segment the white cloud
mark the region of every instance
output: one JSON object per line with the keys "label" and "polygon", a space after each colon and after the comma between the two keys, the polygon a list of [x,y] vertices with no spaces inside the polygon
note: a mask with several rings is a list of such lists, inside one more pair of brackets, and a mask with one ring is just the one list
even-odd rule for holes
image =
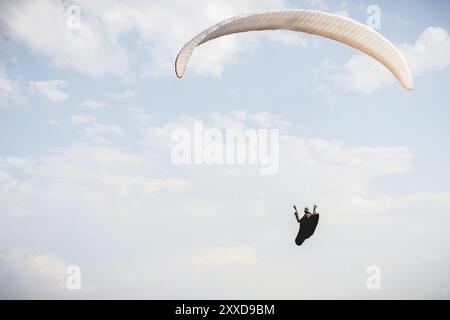
{"label": "white cloud", "polygon": [[[302,177],[303,181],[308,181],[309,186],[303,189],[300,185],[291,192],[296,193],[303,193],[303,198],[314,200],[314,194],[320,194],[322,199],[328,195],[332,197],[335,205],[339,203],[343,208],[348,201],[356,202],[365,197],[371,180],[377,177],[389,174],[409,171],[412,166],[413,157],[407,148],[358,147],[350,148],[337,141],[329,141],[318,139],[308,139],[292,136],[283,131],[280,137],[280,172],[276,178],[288,184],[292,182],[292,176]],[[232,128],[246,129],[257,126],[289,129],[289,122],[274,114],[257,113],[253,114],[242,111],[232,111],[225,114],[213,113],[202,123],[206,129],[210,127],[223,129]],[[197,118],[184,116],[178,120],[156,127],[151,127],[142,130],[142,143],[146,148],[169,154],[172,143],[170,139],[173,130],[183,128],[192,130],[192,122]],[[235,167],[225,167],[223,171],[217,172],[219,180],[226,179],[230,184],[237,183],[245,176],[252,182],[251,168]],[[186,168],[186,172],[194,177],[203,173],[209,176],[211,169],[214,173],[214,167],[191,166]],[[291,188],[278,186],[268,188],[277,194],[279,189]],[[253,200],[259,204],[264,203],[264,195],[259,203],[256,194]],[[258,205],[254,204],[249,210],[253,212]],[[288,192],[281,197],[287,197]],[[253,190],[259,190],[258,186]],[[327,202],[332,199],[322,201]]]}
{"label": "white cloud", "polygon": [[[28,81],[28,91],[32,94],[38,95],[58,103],[64,101],[68,98],[68,94],[62,90],[67,86],[67,82],[60,80],[51,80],[47,81]],[[9,103],[16,104],[22,103],[25,99],[23,92],[23,87],[19,81],[9,78],[4,67],[0,64],[0,103],[5,104]]]}
{"label": "white cloud", "polygon": [[29,89],[32,94],[39,95],[48,99],[55,102],[59,103],[64,101],[68,98],[68,94],[62,90],[67,86],[67,82],[60,80],[51,80],[47,81],[31,81],[28,83]]}
{"label": "white cloud", "polygon": [[365,55],[357,55],[350,58],[345,64],[343,68],[344,70],[342,74],[336,76],[336,81],[342,86],[353,90],[362,92],[367,94],[379,89],[385,85],[394,82],[393,75],[376,61]]}
{"label": "white cloud", "polygon": [[94,110],[102,108],[106,106],[106,103],[105,103],[90,99],[88,99],[79,104],[79,106],[78,107],[82,109],[90,109]]}
{"label": "white cloud", "polygon": [[0,64],[0,106],[4,105],[13,104],[18,104],[24,101],[24,98],[22,94],[20,86],[18,81],[10,78],[7,74],[4,66]]}
{"label": "white cloud", "polygon": [[132,119],[136,122],[137,122],[139,128],[142,128],[150,126],[153,121],[153,117],[151,113],[147,112],[144,108],[137,106],[133,107],[131,107],[128,109],[132,114]]}
{"label": "white cloud", "polygon": [[[285,119],[279,115],[269,112],[263,112],[249,113],[243,110],[238,111],[230,111],[226,113],[217,113],[219,112],[211,113],[208,117],[212,126],[223,129],[227,129],[234,128],[241,129],[246,127],[267,128],[281,128],[283,129],[292,126],[292,123]],[[188,121],[193,120],[188,118]]]}
{"label": "white cloud", "polygon": [[[23,43],[32,50],[47,57],[55,64],[59,66],[67,66],[90,75],[97,75],[105,73],[116,74],[125,74],[128,70],[127,52],[117,43],[118,39],[110,39],[101,24],[90,18],[91,12],[82,9],[81,29],[72,30],[67,27],[68,16],[65,12],[66,8],[63,2],[50,0],[45,0],[38,3],[34,3],[27,1],[21,1],[13,3],[2,2],[0,9],[0,20],[5,27],[3,31],[19,42]],[[105,6],[105,10],[109,7]]]}
{"label": "white cloud", "polygon": [[114,125],[99,123],[95,117],[91,115],[72,115],[69,121],[73,124],[81,126],[81,133],[89,137],[97,138],[101,136],[123,136],[123,131],[118,125]]}
{"label": "white cloud", "polygon": [[418,39],[413,45],[405,44],[401,48],[411,69],[413,76],[418,77],[428,72],[443,70],[450,65],[450,38],[447,30],[437,27],[429,27],[420,35]]}
{"label": "white cloud", "polygon": [[78,115],[72,115],[70,121],[74,124],[89,124],[97,122],[94,116]]}
{"label": "white cloud", "polygon": [[32,299],[39,296],[44,299],[56,299],[69,293],[66,287],[66,272],[67,264],[55,256],[49,255],[39,255],[26,250],[12,249],[0,249],[0,280],[2,284],[0,291],[0,298],[5,299]]}
{"label": "white cloud", "polygon": [[[81,144],[66,149],[62,153],[33,158],[4,158],[0,159],[1,166],[14,171],[18,170],[24,174],[23,181],[3,170],[0,177],[2,192],[1,200],[2,212],[6,215],[14,214],[16,209],[39,215],[53,214],[67,209],[66,204],[74,207],[68,210],[76,215],[84,210],[106,214],[117,214],[123,210],[117,201],[129,197],[131,201],[126,201],[122,204],[131,209],[138,199],[145,202],[145,198],[160,190],[184,190],[188,186],[184,180],[170,177],[154,177],[153,170],[155,164],[147,161],[145,154],[136,154],[109,147],[93,146],[86,144]],[[33,201],[38,198],[42,199],[39,205]]]}
{"label": "white cloud", "polygon": [[250,119],[253,125],[254,125],[259,128],[285,128],[289,127],[293,124],[280,116],[269,112],[259,112],[251,115],[250,114]]}
{"label": "white cloud", "polygon": [[117,93],[108,93],[107,96],[115,100],[122,100],[130,97],[134,95],[134,92],[130,90],[125,90],[125,91]]}
{"label": "white cloud", "polygon": [[[115,74],[127,79],[132,78],[133,72],[139,76],[166,74],[173,74],[173,62],[178,51],[185,42],[205,28],[212,24],[236,14],[270,8],[278,8],[282,5],[281,0],[213,1],[208,0],[194,1],[173,0],[169,1],[129,1],[125,2],[115,1],[77,1],[81,12],[80,29],[71,29],[67,27],[68,17],[64,3],[51,0],[44,0],[38,4],[27,1],[11,3],[2,3],[0,7],[0,20],[6,28],[2,31],[34,51],[47,57],[58,66],[69,67],[89,75]],[[219,75],[225,64],[235,61],[242,43],[235,37],[218,41],[201,49],[194,55],[190,68],[194,72]],[[148,59],[134,66],[135,56],[131,53],[130,48],[140,50]],[[128,33],[138,37],[135,44],[124,44],[122,37]],[[147,62],[146,68],[141,67]]]}

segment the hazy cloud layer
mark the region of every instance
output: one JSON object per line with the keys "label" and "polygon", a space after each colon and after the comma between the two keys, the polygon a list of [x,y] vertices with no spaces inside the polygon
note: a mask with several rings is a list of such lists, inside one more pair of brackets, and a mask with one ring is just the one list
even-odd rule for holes
{"label": "hazy cloud layer", "polygon": [[[27,281],[27,286],[15,288],[17,296],[32,297],[44,295],[36,288],[58,290],[62,280],[42,278],[42,269],[33,268],[35,259],[49,265],[45,270],[61,266],[56,261],[67,261],[82,266],[85,284],[91,289],[78,293],[90,297],[244,298],[361,297],[377,297],[365,288],[365,269],[371,262],[385,266],[386,279],[385,297],[430,297],[428,289],[438,295],[444,283],[420,282],[410,285],[419,291],[397,291],[398,279],[416,275],[420,268],[437,258],[442,259],[429,266],[430,274],[448,262],[448,246],[432,235],[437,228],[445,230],[447,217],[443,215],[439,227],[424,218],[423,211],[432,202],[432,212],[444,212],[450,209],[450,194],[413,194],[402,197],[373,199],[368,196],[371,181],[377,177],[411,170],[413,157],[407,148],[377,147],[347,147],[342,142],[303,138],[286,132],[281,135],[280,173],[272,177],[259,176],[257,168],[250,166],[174,166],[166,153],[157,151],[171,148],[170,134],[174,128],[192,128],[192,120],[203,120],[206,128],[224,117],[235,121],[234,127],[246,128],[259,115],[239,111],[226,114],[213,114],[205,119],[185,118],[153,127],[142,127],[142,149],[130,152],[122,147],[80,144],[35,157],[3,157],[0,161],[2,242],[34,248],[46,247],[58,259],[31,257],[26,270],[14,269],[14,282]],[[317,271],[302,267],[301,258],[293,245],[296,229],[289,205],[301,198],[302,203],[311,203],[320,197],[323,220],[318,231],[319,237],[301,252],[305,259],[312,258],[320,265],[328,265],[338,257],[325,244],[332,242],[343,248],[340,254],[347,257],[340,266],[331,268],[317,286]],[[402,264],[410,258],[413,265],[405,269],[392,268],[390,263],[400,258],[394,252],[402,252]],[[95,124],[94,118],[72,116],[73,125]],[[379,251],[391,242],[396,242],[395,251]],[[347,280],[349,289],[345,292],[333,291]],[[265,123],[271,119],[281,120],[278,115],[264,114]],[[26,225],[37,219],[40,224],[31,230]],[[61,233],[66,235],[63,242],[52,243]],[[322,256],[315,257],[316,248],[322,248]],[[4,268],[11,265],[6,259]],[[417,260],[417,249],[422,253]]]}

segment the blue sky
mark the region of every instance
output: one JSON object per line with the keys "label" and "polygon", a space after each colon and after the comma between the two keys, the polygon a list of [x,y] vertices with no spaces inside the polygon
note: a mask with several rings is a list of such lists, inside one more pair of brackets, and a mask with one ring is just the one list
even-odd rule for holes
{"label": "blue sky", "polygon": [[[449,298],[450,155],[448,138],[450,61],[449,10],[447,1],[284,1],[280,0],[212,1],[49,1],[0,1],[0,273],[2,298],[320,298]],[[367,6],[375,4],[381,9],[381,33],[399,47],[411,69],[416,89],[407,92],[383,67],[353,49],[327,39],[291,32],[248,33],[220,39],[197,48],[183,80],[177,79],[172,66],[178,50],[196,34],[223,19],[246,12],[287,8],[315,9],[343,15],[363,23],[368,19]],[[171,161],[171,133],[178,128],[189,128],[196,119],[213,128],[280,128],[280,172],[273,176],[260,176],[253,166],[175,166]],[[322,215],[317,234],[305,247],[297,248],[293,243],[297,229],[290,205],[310,206],[317,201]],[[75,292],[66,289],[66,266],[77,265],[82,269],[83,289]],[[367,266],[378,265],[382,273],[382,290],[366,289]],[[80,28],[67,28],[67,10],[72,4],[80,8]]]}

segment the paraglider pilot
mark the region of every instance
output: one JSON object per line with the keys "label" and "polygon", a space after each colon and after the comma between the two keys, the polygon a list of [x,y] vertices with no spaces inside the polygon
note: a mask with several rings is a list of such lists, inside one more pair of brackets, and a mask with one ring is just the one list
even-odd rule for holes
{"label": "paraglider pilot", "polygon": [[319,219],[319,213],[316,213],[317,204],[314,206],[312,214],[307,206],[304,210],[304,214],[302,218],[299,218],[299,214],[295,205],[294,206],[295,211],[294,214],[297,221],[300,225],[299,231],[297,236],[295,240],[296,245],[301,246],[305,240],[311,237],[314,233],[318,223]]}

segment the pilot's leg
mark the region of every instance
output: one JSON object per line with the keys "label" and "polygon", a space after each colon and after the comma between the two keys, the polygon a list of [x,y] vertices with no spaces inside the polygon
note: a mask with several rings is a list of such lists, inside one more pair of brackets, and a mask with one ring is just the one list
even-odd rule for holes
{"label": "pilot's leg", "polygon": [[300,230],[295,240],[295,242],[297,246],[301,246],[306,239],[305,238],[301,233]]}

